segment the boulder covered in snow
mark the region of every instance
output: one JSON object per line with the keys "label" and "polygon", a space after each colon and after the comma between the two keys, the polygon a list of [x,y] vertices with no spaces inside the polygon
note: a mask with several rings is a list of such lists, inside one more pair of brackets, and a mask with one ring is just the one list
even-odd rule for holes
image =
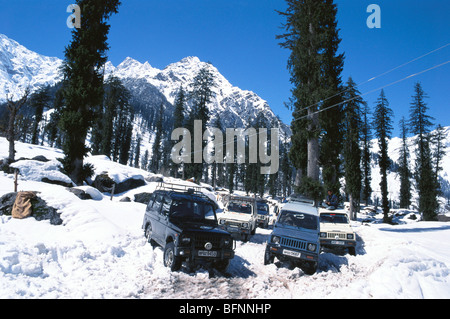
{"label": "boulder covered in snow", "polygon": [[112,193],[114,186],[114,194],[118,194],[123,193],[129,190],[140,187],[146,185],[143,175],[135,175],[131,177],[120,182],[117,182],[106,173],[102,173],[104,174],[97,175],[94,181],[92,186],[99,190],[100,192],[105,193]]}
{"label": "boulder covered in snow", "polygon": [[20,160],[9,165],[11,167],[19,170],[20,174],[23,178],[27,180],[43,182],[65,186],[75,186],[72,180],[66,175],[60,171],[62,164],[57,160],[50,160],[46,162],[39,160]]}

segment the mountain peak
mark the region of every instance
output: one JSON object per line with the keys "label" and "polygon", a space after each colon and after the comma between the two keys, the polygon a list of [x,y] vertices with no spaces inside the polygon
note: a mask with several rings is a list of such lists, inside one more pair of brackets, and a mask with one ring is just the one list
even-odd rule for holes
{"label": "mountain peak", "polygon": [[199,58],[195,56],[190,56],[186,57],[181,60],[180,59],[180,63],[187,64],[197,64],[201,62]]}

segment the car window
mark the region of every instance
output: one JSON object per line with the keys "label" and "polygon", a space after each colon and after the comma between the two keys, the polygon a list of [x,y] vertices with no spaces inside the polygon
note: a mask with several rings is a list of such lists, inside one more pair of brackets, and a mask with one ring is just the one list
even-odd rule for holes
{"label": "car window", "polygon": [[320,214],[320,222],[323,223],[332,223],[347,224],[349,223],[348,218],[346,214],[327,213],[324,213]]}
{"label": "car window", "polygon": [[301,212],[297,212],[282,210],[279,217],[278,222],[280,224],[287,226],[299,228],[304,228],[312,230],[316,230],[318,226],[317,220],[318,220],[317,216],[309,215],[311,214],[306,214]]}
{"label": "car window", "polygon": [[161,214],[164,215],[169,215],[170,210],[172,202],[172,199],[171,201],[170,197],[165,196],[163,199]]}
{"label": "car window", "polygon": [[163,200],[163,196],[161,194],[157,194],[155,200],[155,201],[152,207],[152,210],[156,210],[154,211],[160,212]]}
{"label": "car window", "polygon": [[228,205],[228,211],[246,214],[251,214],[252,212],[252,205],[244,203],[240,203],[230,202]]}
{"label": "car window", "polygon": [[191,201],[182,199],[174,199],[172,203],[171,208],[170,216],[177,219],[208,220],[214,220],[216,219],[212,205],[202,202]]}
{"label": "car window", "polygon": [[155,200],[155,194],[151,194],[150,198],[149,199],[148,206],[146,207],[151,208],[152,208],[154,204]]}
{"label": "car window", "polygon": [[257,205],[257,209],[259,214],[267,215],[269,212],[269,208],[268,204],[263,203],[261,204],[258,203]]}

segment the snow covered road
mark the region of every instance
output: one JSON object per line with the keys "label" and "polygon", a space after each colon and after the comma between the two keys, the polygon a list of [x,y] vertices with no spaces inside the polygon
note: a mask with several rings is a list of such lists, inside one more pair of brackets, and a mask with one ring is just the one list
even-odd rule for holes
{"label": "snow covered road", "polygon": [[[172,273],[162,265],[162,248],[152,248],[146,241],[140,228],[145,207],[144,204],[115,202],[108,199],[82,201],[60,187],[40,184],[43,196],[48,203],[60,209],[65,226],[53,226],[46,222],[38,222],[32,218],[16,220],[6,216],[0,217],[0,298],[184,298],[195,299],[216,298],[225,299],[262,298],[279,299],[314,298],[450,298],[450,225],[443,223],[427,223],[423,222],[394,226],[379,224],[364,225],[358,221],[354,223],[358,238],[357,256],[339,255],[328,252],[320,255],[318,273],[308,277],[298,268],[291,269],[288,264],[277,263],[266,266],[262,264],[266,240],[271,230],[257,228],[257,233],[246,243],[237,240],[236,254],[225,275],[203,269],[190,272],[186,269]],[[25,182],[32,187],[34,182]]]}

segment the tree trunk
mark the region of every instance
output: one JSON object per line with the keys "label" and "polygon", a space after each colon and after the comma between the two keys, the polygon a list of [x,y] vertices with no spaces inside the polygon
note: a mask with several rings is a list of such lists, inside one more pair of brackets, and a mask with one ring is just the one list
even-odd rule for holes
{"label": "tree trunk", "polygon": [[8,105],[10,111],[9,115],[9,119],[7,132],[7,136],[6,136],[9,143],[9,151],[8,162],[10,163],[14,162],[15,158],[15,136],[14,131],[15,127],[14,127],[17,110],[15,106],[11,106],[10,108]]}
{"label": "tree trunk", "polygon": [[319,126],[319,117],[318,113],[314,113],[314,111],[310,108],[308,111],[308,116],[309,120],[308,129],[310,136],[308,139],[307,144],[308,157],[307,162],[307,176],[315,181],[319,181],[319,141],[317,135],[316,137],[316,132]]}

